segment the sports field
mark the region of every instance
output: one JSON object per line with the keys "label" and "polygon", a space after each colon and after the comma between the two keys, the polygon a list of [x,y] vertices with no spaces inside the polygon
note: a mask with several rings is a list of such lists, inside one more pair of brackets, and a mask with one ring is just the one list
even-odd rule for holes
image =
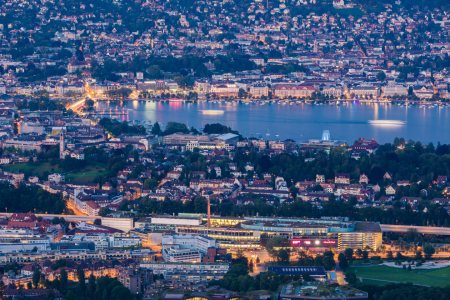
{"label": "sports field", "polygon": [[355,271],[357,277],[363,278],[363,281],[371,284],[378,284],[383,285],[392,282],[404,283],[409,282],[416,284],[431,286],[438,286],[442,287],[450,284],[450,267],[434,270],[414,270],[410,272],[406,270],[383,266],[375,266],[373,267],[352,267],[348,269],[351,271]]}
{"label": "sports field", "polygon": [[[70,172],[65,172],[65,180],[68,181],[84,182],[85,183],[90,182],[97,176],[102,176],[107,173],[106,169],[106,165],[96,162],[91,162],[89,165],[81,169]],[[53,172],[63,173],[63,170],[59,169],[57,165],[52,165],[48,162],[43,163],[36,163],[32,165],[25,163],[3,166],[4,170],[8,171],[12,171],[29,172],[33,175],[42,176],[44,172],[55,173]]]}

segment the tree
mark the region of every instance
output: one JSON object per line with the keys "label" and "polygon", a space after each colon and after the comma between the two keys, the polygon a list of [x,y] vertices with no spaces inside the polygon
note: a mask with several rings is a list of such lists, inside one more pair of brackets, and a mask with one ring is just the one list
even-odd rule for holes
{"label": "tree", "polygon": [[346,281],[350,284],[352,285],[356,283],[357,282],[357,278],[355,273],[350,271],[347,271],[345,274]]}
{"label": "tree", "polygon": [[365,250],[364,250],[362,254],[363,259],[366,260],[369,258],[369,252]]}
{"label": "tree", "polygon": [[38,288],[40,279],[41,277],[41,273],[39,269],[37,268],[36,267],[33,271],[33,274],[32,281],[35,288]]}
{"label": "tree", "polygon": [[362,257],[362,253],[363,253],[362,249],[358,248],[356,251],[356,255],[360,258]]}
{"label": "tree", "polygon": [[269,36],[265,37],[265,43],[269,44],[269,45],[273,43],[273,39]]}
{"label": "tree", "polygon": [[79,61],[83,61],[85,60],[84,55],[82,51],[83,50],[77,49],[75,53],[76,59]]}
{"label": "tree", "polygon": [[323,259],[324,268],[327,270],[331,270],[335,268],[336,263],[334,259],[334,253],[331,251],[325,251],[323,255],[324,258]]}
{"label": "tree", "polygon": [[340,253],[338,257],[339,265],[339,266],[344,272],[348,267],[349,265],[346,257],[343,253]]}
{"label": "tree", "polygon": [[60,274],[60,281],[61,291],[62,293],[66,293],[67,289],[68,280],[68,276],[66,270],[63,268],[62,267]]}
{"label": "tree", "polygon": [[107,95],[112,98],[120,98],[123,100],[124,100],[129,97],[132,92],[133,92],[131,89],[127,88],[121,88],[114,90],[110,90],[106,92]]}
{"label": "tree", "polygon": [[289,262],[290,254],[290,250],[286,249],[281,249],[277,251],[276,257],[278,262],[286,263]]}
{"label": "tree", "polygon": [[412,270],[411,265],[408,265],[408,271],[411,272]]}
{"label": "tree", "polygon": [[104,207],[100,209],[98,213],[99,216],[103,216],[102,217],[107,215],[111,213],[111,210],[109,208],[105,207]]}
{"label": "tree", "polygon": [[387,259],[393,259],[393,255],[392,251],[387,251],[386,254]]}
{"label": "tree", "polygon": [[159,124],[157,121],[152,127],[151,133],[157,135],[159,135],[161,133],[161,129]]}
{"label": "tree", "polygon": [[377,75],[377,80],[382,81],[384,81],[386,77],[386,74],[382,71],[380,71]]}
{"label": "tree", "polygon": [[54,270],[58,270],[59,268],[66,267],[67,265],[67,261],[64,259],[59,259],[55,261],[55,264],[53,268]]}
{"label": "tree", "polygon": [[351,248],[346,248],[344,252],[345,256],[347,259],[348,260],[354,259],[353,258],[354,250]]}
{"label": "tree", "polygon": [[79,285],[79,288],[82,293],[84,293],[86,287],[85,282],[85,275],[84,271],[81,267],[77,269],[77,273]]}
{"label": "tree", "polygon": [[91,274],[88,280],[87,291],[90,297],[92,298],[94,294],[96,286],[95,282],[96,282],[95,278],[93,274]]}
{"label": "tree", "polygon": [[284,242],[287,242],[287,239],[282,237],[276,236],[278,237],[274,237],[269,240],[266,245],[266,249],[271,257],[273,257],[277,256],[277,251],[273,248],[281,247]]}
{"label": "tree", "polygon": [[430,259],[435,253],[435,248],[430,244],[426,244],[428,245],[425,245],[423,249],[424,255],[426,259]]}
{"label": "tree", "polygon": [[308,272],[304,272],[302,276],[303,280],[308,282],[313,281],[314,281],[314,279]]}
{"label": "tree", "polygon": [[417,260],[421,260],[422,258],[422,252],[420,251],[416,251],[415,255],[415,259]]}
{"label": "tree", "polygon": [[54,300],[55,298],[55,296],[53,290],[49,290],[49,291],[46,297],[45,296],[45,300]]}

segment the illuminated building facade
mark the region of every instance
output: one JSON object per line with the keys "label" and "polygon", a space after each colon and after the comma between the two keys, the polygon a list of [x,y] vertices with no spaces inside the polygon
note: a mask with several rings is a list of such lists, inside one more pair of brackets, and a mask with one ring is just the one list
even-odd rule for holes
{"label": "illuminated building facade", "polygon": [[321,251],[325,249],[334,248],[340,251],[347,248],[358,249],[365,249],[367,246],[374,250],[378,249],[382,241],[382,234],[381,229],[378,223],[352,222],[338,218],[318,219],[282,218],[260,217],[231,218],[222,217],[218,218],[211,217],[211,226],[219,226],[209,228],[202,226],[181,226],[177,227],[177,233],[206,235],[217,240],[218,245],[223,248],[230,249],[256,249],[261,248],[261,238],[267,239],[276,236],[281,236],[286,238],[290,241],[291,247],[299,247],[311,250]]}

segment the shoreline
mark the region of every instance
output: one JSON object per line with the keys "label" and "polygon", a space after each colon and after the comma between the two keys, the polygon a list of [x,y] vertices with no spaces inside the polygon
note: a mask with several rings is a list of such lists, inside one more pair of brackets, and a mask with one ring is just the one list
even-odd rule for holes
{"label": "shoreline", "polygon": [[184,103],[223,103],[227,104],[264,105],[280,104],[283,105],[297,105],[301,104],[312,105],[334,105],[338,106],[343,105],[347,105],[354,102],[357,103],[372,104],[391,105],[412,106],[417,105],[431,107],[443,107],[450,106],[450,102],[418,100],[396,100],[374,99],[338,99],[316,100],[294,99],[273,99],[269,100],[253,99],[209,99],[189,100],[179,99],[175,100],[169,99],[133,99],[129,98],[124,100],[104,99],[94,99],[98,102],[132,102],[136,101],[141,102],[161,102]]}

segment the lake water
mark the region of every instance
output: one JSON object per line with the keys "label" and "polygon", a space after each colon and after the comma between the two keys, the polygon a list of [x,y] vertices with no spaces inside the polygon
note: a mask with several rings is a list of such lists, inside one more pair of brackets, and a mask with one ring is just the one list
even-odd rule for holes
{"label": "lake water", "polygon": [[[430,108],[414,105],[409,107],[369,103],[364,103],[357,101],[351,102],[347,105],[317,105],[297,104],[291,105],[271,104],[259,105],[255,104],[199,102],[195,103],[130,101],[123,104],[129,113],[129,121],[135,120],[157,122],[165,124],[170,121],[181,122],[198,129],[203,128],[206,124],[219,123],[226,125],[248,137],[261,135],[266,139],[266,133],[271,133],[269,138],[274,139],[277,133],[281,140],[290,138],[298,142],[310,139],[321,139],[323,130],[329,130],[332,140],[345,140],[350,144],[359,137],[373,139],[380,143],[393,142],[395,137],[402,137],[425,143],[433,142],[450,143],[450,136],[447,131],[450,127],[450,107],[434,107]],[[119,104],[101,102],[100,108],[115,107]]]}

